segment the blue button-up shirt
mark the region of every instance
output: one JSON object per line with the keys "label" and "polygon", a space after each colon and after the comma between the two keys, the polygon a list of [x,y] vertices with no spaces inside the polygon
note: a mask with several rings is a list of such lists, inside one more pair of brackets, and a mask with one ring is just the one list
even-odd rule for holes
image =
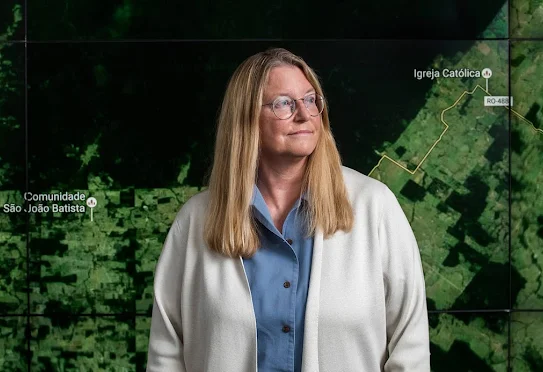
{"label": "blue button-up shirt", "polygon": [[297,201],[289,213],[282,227],[282,233],[275,227],[268,208],[259,190],[255,184],[252,202],[254,215],[258,222],[261,247],[252,258],[243,260],[251,292],[257,325],[258,372],[301,372],[305,311],[310,276],[313,245],[313,237],[305,238],[304,221],[299,212],[307,202],[304,196]]}

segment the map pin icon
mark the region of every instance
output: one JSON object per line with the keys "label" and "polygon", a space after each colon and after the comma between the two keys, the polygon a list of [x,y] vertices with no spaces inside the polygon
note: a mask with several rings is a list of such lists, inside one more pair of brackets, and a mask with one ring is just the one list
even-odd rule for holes
{"label": "map pin icon", "polygon": [[96,205],[97,205],[97,201],[96,198],[92,197],[91,197],[87,199],[86,203],[89,208],[90,206],[91,212],[91,222],[93,222],[93,210]]}

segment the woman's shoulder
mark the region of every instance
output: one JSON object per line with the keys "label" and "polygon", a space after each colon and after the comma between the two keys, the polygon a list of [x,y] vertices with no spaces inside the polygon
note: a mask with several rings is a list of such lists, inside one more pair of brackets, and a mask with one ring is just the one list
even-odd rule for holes
{"label": "woman's shoulder", "polygon": [[400,226],[408,227],[409,224],[397,197],[390,189],[387,185],[380,181],[364,175],[351,168],[343,167],[343,173],[348,191],[350,197],[356,210],[361,211],[365,214],[377,216],[379,221],[383,221],[396,228]]}
{"label": "woman's shoulder", "polygon": [[363,195],[371,197],[377,197],[375,196],[386,194],[389,189],[385,184],[380,181],[365,175],[353,169],[343,166],[342,167],[342,172],[345,184],[348,192],[353,199]]}
{"label": "woman's shoulder", "polygon": [[177,213],[175,220],[178,223],[182,223],[191,220],[204,218],[203,217],[208,204],[209,198],[209,190],[205,189],[192,196],[187,200],[182,205]]}
{"label": "woman's shoulder", "polygon": [[354,208],[365,213],[370,213],[370,211],[380,216],[391,213],[394,215],[401,210],[397,197],[390,189],[387,185],[380,181],[365,175],[353,169],[343,166],[342,169],[345,184],[352,204]]}

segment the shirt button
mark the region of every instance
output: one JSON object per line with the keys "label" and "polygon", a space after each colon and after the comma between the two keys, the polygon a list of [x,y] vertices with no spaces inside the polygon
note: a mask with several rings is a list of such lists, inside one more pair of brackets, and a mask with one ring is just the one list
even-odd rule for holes
{"label": "shirt button", "polygon": [[283,285],[285,289],[286,288],[289,288],[290,286],[290,282],[289,281],[285,281]]}
{"label": "shirt button", "polygon": [[292,239],[288,239],[286,240],[289,245],[292,245],[293,241]]}
{"label": "shirt button", "polygon": [[288,333],[290,331],[290,327],[286,325],[284,326],[283,326],[282,330],[284,333]]}

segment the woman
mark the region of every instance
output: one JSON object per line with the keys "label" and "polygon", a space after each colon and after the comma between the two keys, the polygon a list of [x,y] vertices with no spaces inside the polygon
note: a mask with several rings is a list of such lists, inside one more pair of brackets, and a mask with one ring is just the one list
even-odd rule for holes
{"label": "woman", "polygon": [[413,233],[393,193],[383,184],[342,165],[331,131],[323,92],[315,73],[301,58],[283,49],[271,49],[248,58],[237,68],[228,85],[219,117],[213,166],[208,190],[194,196],[183,205],[170,230],[156,268],[147,371],[228,372],[281,371],[312,372],[345,371],[429,371],[429,343],[424,281],[418,249]]}

